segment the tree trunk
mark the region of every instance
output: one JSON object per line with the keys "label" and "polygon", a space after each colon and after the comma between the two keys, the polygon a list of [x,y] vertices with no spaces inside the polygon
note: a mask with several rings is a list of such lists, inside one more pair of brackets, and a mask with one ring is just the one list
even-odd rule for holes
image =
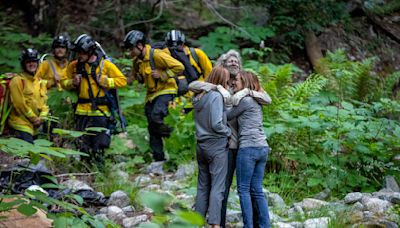
{"label": "tree trunk", "polygon": [[321,60],[323,56],[318,38],[316,37],[313,31],[309,30],[304,33],[305,39],[305,46],[308,57],[311,63],[314,70],[318,73],[322,74],[326,73],[327,69],[321,62]]}
{"label": "tree trunk", "polygon": [[122,13],[122,8],[121,1],[119,0],[115,0],[114,3],[115,8],[117,25],[114,32],[114,39],[117,46],[119,46],[120,41],[123,40],[123,39],[125,35],[124,23]]}

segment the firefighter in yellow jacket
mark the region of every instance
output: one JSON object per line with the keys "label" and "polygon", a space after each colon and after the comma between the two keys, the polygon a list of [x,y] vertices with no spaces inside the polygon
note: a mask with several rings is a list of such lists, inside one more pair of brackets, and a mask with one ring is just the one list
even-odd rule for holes
{"label": "firefighter in yellow jacket", "polygon": [[67,56],[68,50],[70,43],[68,38],[61,35],[54,38],[52,44],[53,55],[51,58],[47,59],[40,64],[37,72],[36,76],[46,81],[48,89],[53,88],[57,88],[58,90],[62,90],[60,83],[61,77],[66,68],[68,64]]}
{"label": "firefighter in yellow jacket", "polygon": [[46,92],[47,94],[46,84],[41,82],[39,78],[35,77],[35,75],[39,62],[39,55],[37,50],[29,48],[22,51],[20,58],[20,61],[23,71],[12,79],[10,83],[10,96],[12,109],[9,117],[8,118],[8,123],[11,129],[11,133],[16,137],[24,140],[33,144],[34,137],[38,133],[38,129],[43,122],[43,118],[47,116],[49,110],[46,104],[47,100]]}
{"label": "firefighter in yellow jacket", "polygon": [[[70,90],[75,90],[78,95],[78,100],[75,111],[75,128],[80,131],[84,131],[89,127],[99,127],[108,128],[109,124],[112,123],[110,108],[111,103],[107,95],[109,89],[117,89],[125,86],[127,82],[125,77],[119,69],[110,61],[106,59],[98,49],[95,40],[90,36],[83,34],[76,39],[72,45],[72,51],[77,52],[77,60],[72,61],[68,66],[61,78],[62,88]],[[110,130],[99,132],[90,132],[94,134],[81,137],[80,150],[89,154],[91,159],[101,168],[104,164],[104,149],[109,147],[111,137]]]}
{"label": "firefighter in yellow jacket", "polygon": [[[185,35],[181,31],[177,30],[170,30],[166,35],[165,39],[167,47],[162,50],[171,55],[175,58],[181,61],[185,67],[184,74],[188,80],[189,83],[194,80],[205,81],[212,69],[212,64],[210,60],[206,54],[202,50],[198,48],[188,47],[185,43]],[[192,92],[189,92],[184,95],[186,102],[184,109],[185,113],[190,112],[193,108],[191,101],[193,94]],[[179,57],[179,52],[183,52],[185,57]],[[185,65],[184,61],[188,61]]]}
{"label": "firefighter in yellow jacket", "polygon": [[165,155],[163,149],[163,144],[162,137],[169,137],[172,131],[172,129],[164,123],[164,119],[168,114],[168,110],[169,104],[173,101],[174,97],[177,93],[177,87],[175,77],[181,74],[185,67],[180,62],[161,50],[157,49],[152,49],[150,45],[146,44],[146,39],[143,33],[132,29],[124,38],[124,44],[125,48],[130,50],[131,55],[133,58],[133,64],[132,77],[140,82],[145,84],[147,88],[147,94],[145,100],[145,111],[148,123],[148,129],[150,137],[150,144],[153,154],[153,159],[156,161],[165,161]]}

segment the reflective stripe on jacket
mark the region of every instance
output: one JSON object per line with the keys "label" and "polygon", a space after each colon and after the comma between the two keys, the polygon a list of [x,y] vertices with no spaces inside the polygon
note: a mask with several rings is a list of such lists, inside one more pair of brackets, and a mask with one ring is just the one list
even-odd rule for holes
{"label": "reflective stripe on jacket", "polygon": [[[99,75],[100,73],[100,67],[102,68],[101,73],[100,84],[107,89],[115,89],[124,87],[127,83],[126,77],[122,73],[118,68],[118,67],[108,60],[102,59],[99,64],[96,68],[96,74]],[[89,64],[85,62],[85,69],[88,74],[89,81],[83,76],[79,88],[76,89],[78,93],[78,98],[86,99],[90,99],[89,92],[89,83],[90,83],[93,95],[93,97],[105,97],[104,89],[99,87],[96,82],[93,78],[91,74],[91,68]],[[96,110],[92,110],[91,103],[78,103],[74,114],[80,115],[91,116],[104,116],[105,113],[109,117],[110,112],[107,105],[98,105]],[[72,83],[74,78],[77,73],[77,60],[73,60],[68,66],[61,78],[61,84],[63,88],[69,90],[74,89]]]}

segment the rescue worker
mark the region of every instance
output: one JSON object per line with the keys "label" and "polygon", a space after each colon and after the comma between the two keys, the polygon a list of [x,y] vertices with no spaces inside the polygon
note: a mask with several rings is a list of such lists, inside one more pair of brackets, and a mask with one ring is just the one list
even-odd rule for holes
{"label": "rescue worker", "polygon": [[11,79],[10,84],[10,96],[12,109],[8,119],[8,124],[11,129],[11,134],[17,138],[24,140],[30,143],[33,143],[33,141],[38,132],[39,127],[43,124],[43,119],[47,116],[49,109],[46,104],[47,100],[47,94],[46,83],[42,83],[39,78],[35,77],[35,74],[38,68],[39,60],[39,54],[37,50],[30,48],[22,50],[20,58],[20,63],[23,71]]}
{"label": "rescue worker", "polygon": [[60,84],[60,79],[68,64],[67,56],[68,52],[68,49],[70,45],[69,39],[65,36],[59,35],[53,39],[52,45],[52,49],[53,55],[51,58],[47,59],[40,64],[37,72],[36,76],[42,79],[42,80],[46,80],[48,89],[52,88],[56,88],[60,91],[62,88]]}
{"label": "rescue worker", "polygon": [[181,31],[177,30],[172,30],[167,33],[165,38],[166,44],[168,48],[164,49],[166,52],[170,52],[169,49],[174,48],[178,49],[183,50],[188,57],[190,61],[190,63],[193,67],[198,75],[198,81],[205,81],[212,69],[212,64],[205,52],[198,48],[189,47],[185,44],[186,40],[185,36]]}
{"label": "rescue worker", "polygon": [[[61,79],[61,84],[64,89],[75,90],[79,96],[75,110],[75,129],[79,131],[84,131],[89,127],[99,127],[108,128],[110,124],[113,124],[112,115],[110,108],[111,103],[107,95],[109,89],[117,89],[125,86],[127,82],[126,78],[118,68],[110,61],[106,59],[98,49],[95,41],[90,35],[82,34],[76,39],[72,45],[72,51],[77,52],[77,59],[68,64],[67,68]],[[92,161],[101,169],[104,164],[104,149],[109,147],[111,139],[110,129],[106,131],[96,132],[90,131],[91,135],[84,135],[79,141],[80,150],[89,154]]]}
{"label": "rescue worker", "polygon": [[[193,78],[196,80],[203,81],[207,78],[210,73],[212,69],[212,64],[205,52],[198,48],[188,47],[185,43],[185,35],[181,31],[177,30],[170,30],[166,35],[165,39],[167,48],[162,49],[166,52],[182,62],[185,67],[184,75],[187,77],[189,83],[193,81],[188,79]],[[186,100],[184,107],[184,113],[190,112],[193,108],[191,100],[194,93],[190,91],[183,96]],[[187,60],[183,60],[183,59],[175,56],[178,52],[183,52]],[[189,61],[186,65],[184,61]],[[191,76],[194,74],[196,76]]]}
{"label": "rescue worker", "polygon": [[124,37],[124,47],[130,50],[130,53],[133,59],[132,75],[133,79],[145,84],[147,88],[147,92],[145,100],[145,112],[148,123],[148,129],[150,137],[150,145],[153,155],[153,159],[157,162],[166,160],[163,148],[163,142],[162,137],[169,137],[173,129],[164,123],[164,119],[168,114],[168,109],[174,98],[177,93],[177,85],[174,77],[179,76],[184,69],[184,65],[160,49],[152,49],[150,45],[146,44],[146,39],[142,31],[132,30]]}

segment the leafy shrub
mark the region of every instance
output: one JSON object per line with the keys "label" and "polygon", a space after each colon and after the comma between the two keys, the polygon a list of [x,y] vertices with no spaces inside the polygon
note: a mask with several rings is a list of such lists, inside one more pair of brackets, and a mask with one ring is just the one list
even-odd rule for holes
{"label": "leafy shrub", "polygon": [[15,72],[19,71],[20,67],[19,57],[22,49],[32,47],[39,50],[39,52],[43,54],[47,48],[51,45],[52,39],[46,34],[41,34],[37,37],[33,37],[28,34],[24,33],[12,28],[8,27],[3,27],[0,33],[0,72]]}
{"label": "leafy shrub", "polygon": [[173,127],[174,130],[169,138],[165,140],[165,150],[168,152],[169,158],[168,164],[174,168],[175,168],[180,164],[184,164],[189,162],[195,160],[196,151],[195,128],[194,120],[193,115],[193,111],[185,115],[181,114],[181,107],[170,110],[170,115],[165,119],[166,123]]}
{"label": "leafy shrub", "polygon": [[[272,97],[273,104],[265,108],[265,129],[272,150],[270,160],[271,172],[279,172],[285,170],[294,176],[292,183],[305,183],[300,189],[310,188],[313,193],[325,188],[336,189],[338,194],[350,191],[372,191],[379,187],[383,176],[392,172],[399,173],[399,169],[391,161],[393,156],[399,152],[400,144],[395,141],[400,131],[400,125],[396,119],[400,115],[399,102],[388,98],[376,99],[374,94],[384,94],[379,92],[382,87],[370,86],[361,87],[369,80],[382,85],[386,83],[384,79],[376,80],[374,75],[370,75],[368,70],[373,61],[356,62],[348,61],[341,51],[328,55],[327,61],[331,71],[330,75],[311,75],[305,82],[297,83],[292,82],[292,75],[295,70],[292,65],[285,65],[276,67],[269,65],[260,66],[258,70],[264,87]],[[364,89],[361,94],[359,88]]]}

